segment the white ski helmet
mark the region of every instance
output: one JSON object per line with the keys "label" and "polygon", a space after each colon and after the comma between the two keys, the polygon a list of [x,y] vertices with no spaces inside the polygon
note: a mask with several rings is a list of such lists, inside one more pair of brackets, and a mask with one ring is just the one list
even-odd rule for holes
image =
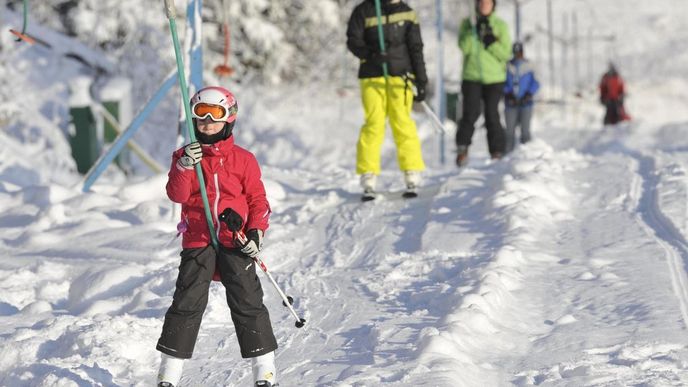
{"label": "white ski helmet", "polygon": [[208,117],[212,120],[218,122],[225,122],[229,124],[233,123],[236,119],[238,111],[238,106],[235,96],[228,90],[222,87],[214,86],[209,86],[198,90],[192,97],[190,103],[191,107],[192,117],[196,119],[202,119]]}

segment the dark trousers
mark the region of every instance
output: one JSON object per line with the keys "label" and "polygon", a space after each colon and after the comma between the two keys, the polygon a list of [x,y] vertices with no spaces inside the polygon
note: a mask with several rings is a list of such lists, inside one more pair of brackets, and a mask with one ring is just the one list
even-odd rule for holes
{"label": "dark trousers", "polygon": [[242,357],[246,358],[255,357],[274,351],[277,347],[270,320],[268,311],[263,302],[263,293],[253,260],[236,249],[221,248],[217,255],[212,245],[204,248],[184,249],[181,253],[181,262],[172,304],[166,314],[161,336],[156,347],[159,351],[174,357],[186,359],[191,358],[204,312],[207,304],[209,288],[217,263],[222,283],[226,290],[226,298],[237,335]]}
{"label": "dark trousers", "polygon": [[612,124],[616,124],[623,120],[623,103],[618,100],[610,100],[605,102],[606,110],[604,121],[604,125]]}
{"label": "dark trousers", "polygon": [[485,122],[487,133],[488,148],[490,153],[505,153],[505,134],[500,121],[498,106],[503,93],[504,83],[487,84],[471,81],[462,81],[463,111],[462,117],[459,123],[456,138],[456,146],[469,146],[475,129],[474,125],[481,113],[481,102],[484,107]]}
{"label": "dark trousers", "polygon": [[533,106],[508,106],[505,110],[506,132],[506,147],[505,149],[507,153],[514,151],[516,140],[516,127],[520,127],[521,132],[520,139],[520,144],[525,144],[531,140],[530,123],[533,111]]}

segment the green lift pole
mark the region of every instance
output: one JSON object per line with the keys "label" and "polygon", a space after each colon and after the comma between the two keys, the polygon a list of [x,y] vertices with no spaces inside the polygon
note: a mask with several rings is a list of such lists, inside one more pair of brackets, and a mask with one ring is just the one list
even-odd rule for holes
{"label": "green lift pole", "polygon": [[[174,5],[174,0],[165,0],[166,15],[169,20],[170,29],[173,41],[178,71],[177,70],[183,103],[185,110],[187,128],[190,142],[196,141],[191,115],[188,92],[184,71],[184,67],[176,26],[176,9]],[[196,163],[195,169],[198,179],[207,222],[210,233],[212,244],[216,251],[219,251],[219,243],[214,228],[213,220],[206,192],[204,179],[200,163]]]}

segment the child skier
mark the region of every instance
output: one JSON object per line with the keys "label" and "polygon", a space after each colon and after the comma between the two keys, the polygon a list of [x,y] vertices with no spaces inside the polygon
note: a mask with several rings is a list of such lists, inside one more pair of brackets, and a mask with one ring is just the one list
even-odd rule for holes
{"label": "child skier", "polygon": [[[274,352],[277,347],[268,312],[262,300],[263,293],[252,258],[258,255],[271,211],[267,200],[259,166],[254,154],[234,144],[232,133],[238,112],[236,99],[230,91],[220,87],[207,87],[198,91],[191,99],[191,109],[197,141],[173,152],[166,191],[172,201],[182,204],[183,240],[179,272],[172,304],[166,313],[161,335],[156,348],[163,353],[157,385],[164,387],[177,386],[181,377],[184,360],[191,358],[208,298],[209,286],[216,273],[226,290],[226,296],[243,358],[251,358],[255,386],[276,386],[276,370],[274,362]],[[239,245],[225,224],[219,222],[219,214],[229,207],[244,217],[244,229],[249,241],[244,245]],[[212,220],[219,245],[219,252],[213,247],[195,168],[199,162],[203,171],[208,201],[211,205]]]}
{"label": "child skier", "polygon": [[531,140],[530,123],[533,112],[533,97],[539,89],[539,83],[535,75],[534,66],[525,58],[523,46],[522,42],[517,42],[512,45],[513,59],[508,62],[506,82],[504,87],[505,99],[506,143],[505,151],[508,153],[514,151],[516,140],[516,126],[521,128],[520,143],[525,144]]}

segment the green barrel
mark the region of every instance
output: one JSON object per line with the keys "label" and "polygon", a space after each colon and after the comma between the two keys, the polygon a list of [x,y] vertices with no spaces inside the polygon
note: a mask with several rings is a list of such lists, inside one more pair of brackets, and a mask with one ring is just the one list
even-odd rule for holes
{"label": "green barrel", "polygon": [[85,174],[96,161],[100,153],[100,145],[98,139],[96,122],[92,110],[87,106],[82,107],[70,107],[69,112],[74,130],[70,137],[70,143],[72,151],[72,155],[77,165],[77,169],[79,173]]}

